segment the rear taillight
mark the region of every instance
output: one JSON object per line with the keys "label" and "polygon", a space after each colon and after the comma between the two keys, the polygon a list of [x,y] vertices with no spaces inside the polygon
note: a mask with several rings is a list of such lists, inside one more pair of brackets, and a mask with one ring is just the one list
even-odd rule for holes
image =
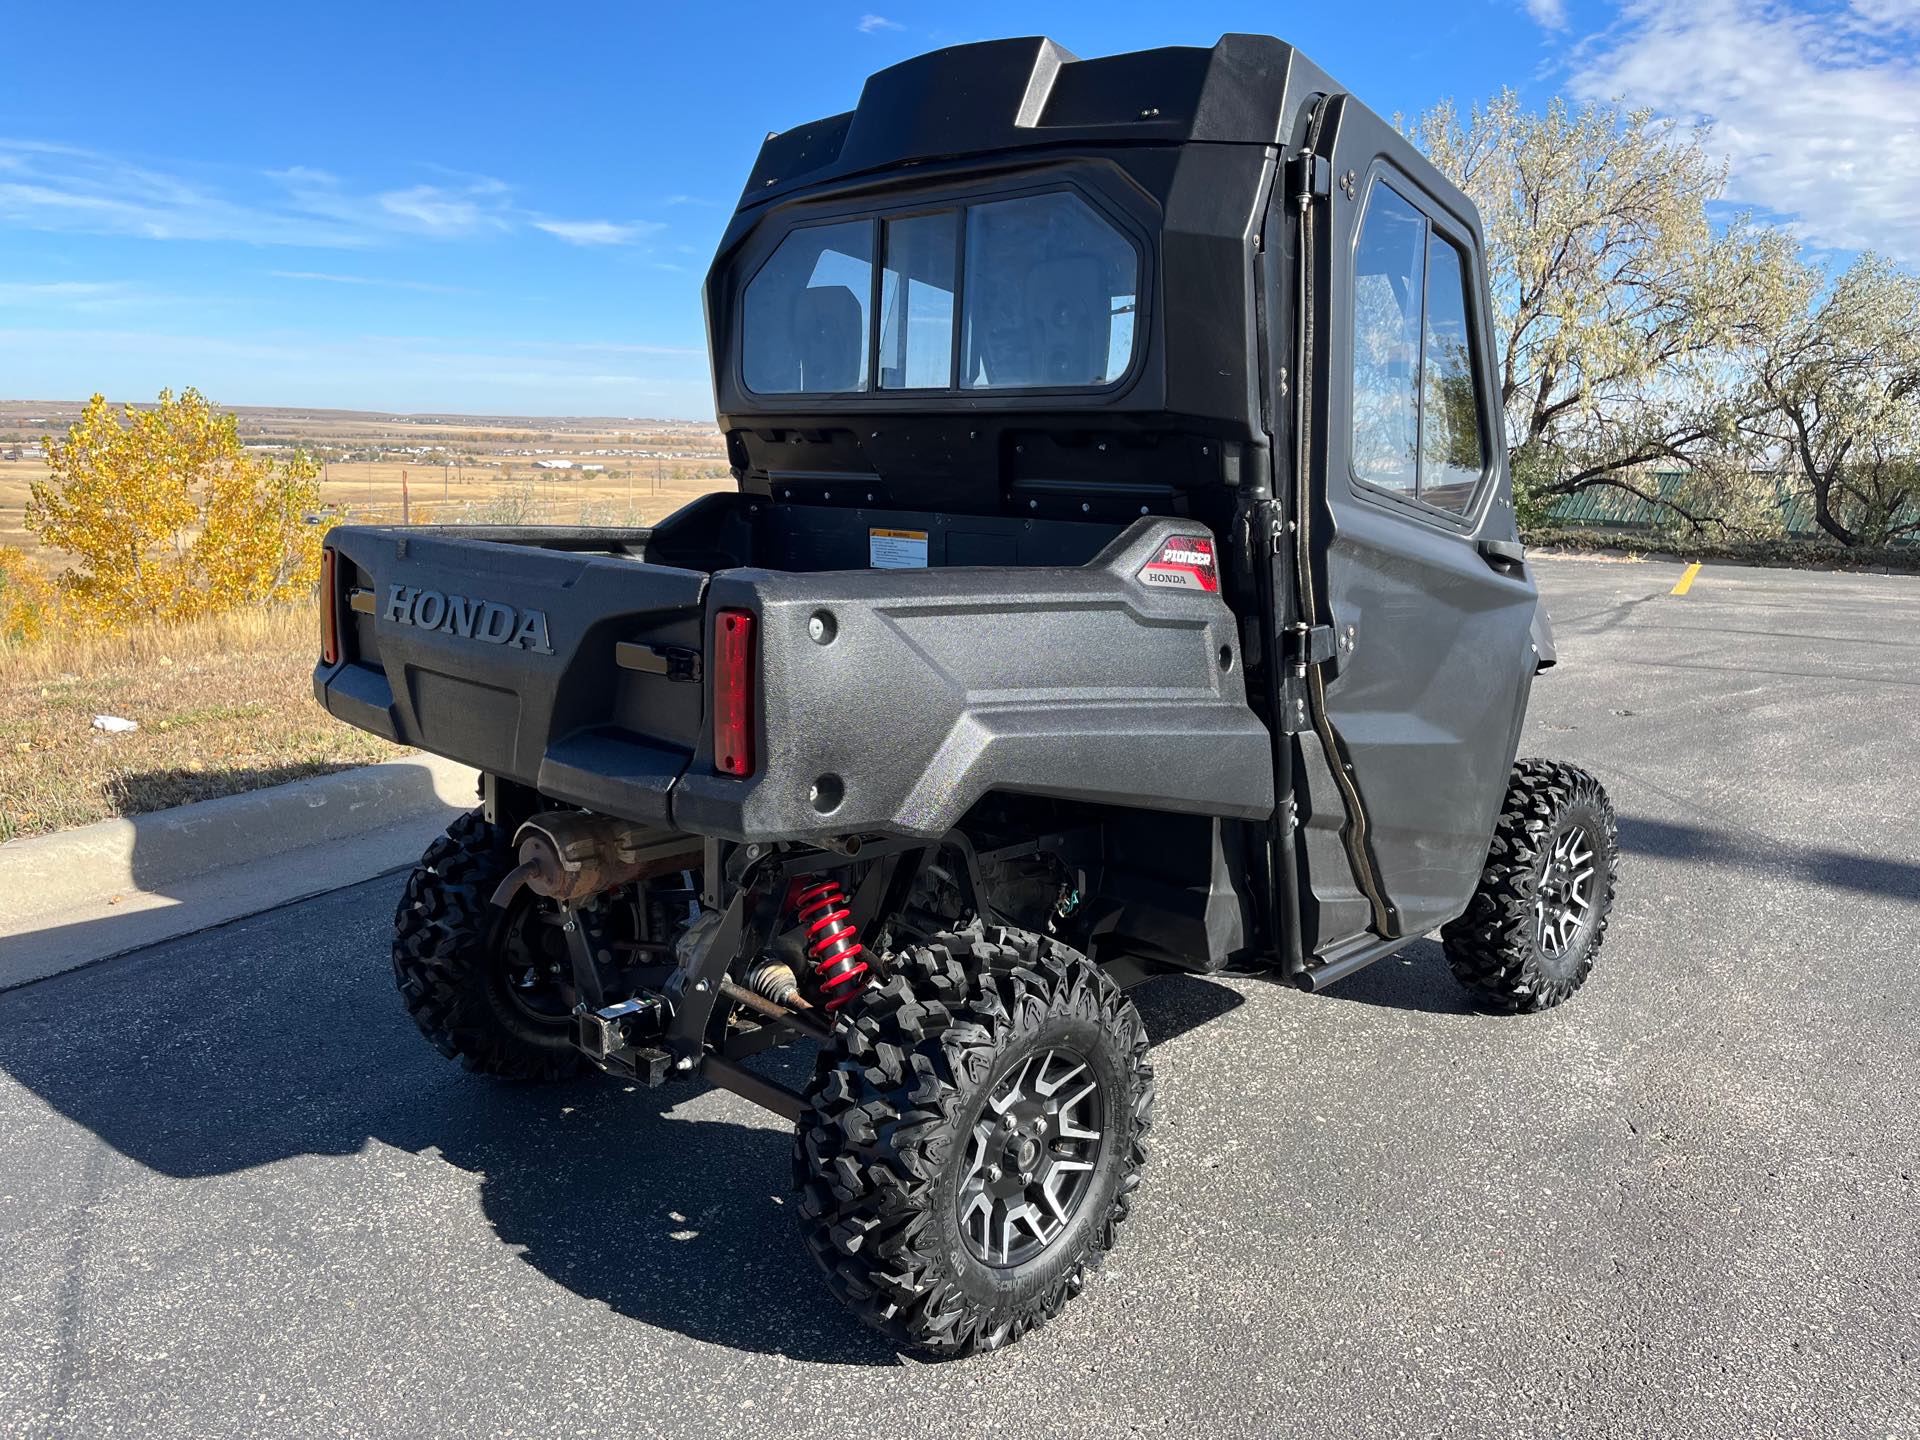
{"label": "rear taillight", "polygon": [[755,665],[754,615],[743,610],[720,610],[715,614],[711,669],[713,677],[714,711],[713,742],[716,768],[723,774],[746,776],[754,772],[753,725]]}
{"label": "rear taillight", "polygon": [[336,583],[336,567],[335,552],[332,547],[323,547],[320,566],[321,657],[324,665],[333,666],[339,662],[338,612],[339,598]]}

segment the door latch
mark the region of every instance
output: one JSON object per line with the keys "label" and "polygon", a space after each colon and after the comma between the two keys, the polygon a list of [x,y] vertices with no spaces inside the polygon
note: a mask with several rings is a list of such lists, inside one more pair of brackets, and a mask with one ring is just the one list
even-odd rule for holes
{"label": "door latch", "polygon": [[1297,623],[1287,628],[1286,656],[1288,663],[1297,668],[1320,664],[1332,659],[1336,652],[1336,638],[1334,625],[1326,624],[1311,626]]}
{"label": "door latch", "polygon": [[668,680],[678,682],[699,682],[702,677],[702,656],[700,651],[687,647],[659,644],[648,644],[622,641],[617,643],[615,649],[616,664],[621,668],[665,676]]}

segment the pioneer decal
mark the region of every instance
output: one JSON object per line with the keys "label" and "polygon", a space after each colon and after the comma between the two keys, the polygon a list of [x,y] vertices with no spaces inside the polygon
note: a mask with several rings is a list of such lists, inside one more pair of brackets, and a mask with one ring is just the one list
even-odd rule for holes
{"label": "pioneer decal", "polygon": [[400,584],[391,584],[379,618],[395,624],[437,631],[477,641],[553,655],[547,616],[540,610],[521,610],[496,602]]}
{"label": "pioneer decal", "polygon": [[1217,565],[1213,539],[1209,536],[1172,536],[1165,542],[1155,557],[1138,572],[1140,580],[1150,585],[1216,593],[1219,587]]}

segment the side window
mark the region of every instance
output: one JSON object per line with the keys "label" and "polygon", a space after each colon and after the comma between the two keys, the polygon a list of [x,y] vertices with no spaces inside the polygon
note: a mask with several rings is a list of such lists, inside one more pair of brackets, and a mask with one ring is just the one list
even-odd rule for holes
{"label": "side window", "polygon": [[1484,456],[1471,354],[1465,295],[1467,257],[1456,245],[1437,234],[1430,234],[1427,262],[1426,307],[1419,497],[1427,503],[1456,511],[1464,510],[1476,491],[1484,469]]}
{"label": "side window", "polygon": [[789,234],[747,286],[744,302],[742,369],[747,388],[761,394],[858,391],[866,387],[868,312],[873,263],[873,226],[869,220],[803,228]]}
{"label": "side window", "polygon": [[1466,302],[1467,258],[1458,246],[1435,232],[1426,217],[1392,187],[1378,182],[1372,190],[1356,250],[1353,302],[1352,466],[1356,477],[1371,485],[1455,512],[1464,509],[1478,489],[1485,459]]}
{"label": "side window", "polygon": [[1393,190],[1378,186],[1368,206],[1356,256],[1354,287],[1353,463],[1356,474],[1371,484],[1412,496],[1417,480],[1420,345],[1426,221]]}

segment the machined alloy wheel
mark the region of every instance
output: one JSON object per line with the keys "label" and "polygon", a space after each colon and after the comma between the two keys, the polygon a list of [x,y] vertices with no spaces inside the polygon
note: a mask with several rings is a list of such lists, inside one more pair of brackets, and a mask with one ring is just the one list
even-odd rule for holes
{"label": "machined alloy wheel", "polygon": [[1615,888],[1618,857],[1617,822],[1604,788],[1594,776],[1569,764],[1539,759],[1517,761],[1479,885],[1464,913],[1441,930],[1446,956],[1456,978],[1489,1007],[1514,1011],[1538,1011],[1564,1002],[1585,982],[1604,939]]}
{"label": "machined alloy wheel", "polygon": [[1556,959],[1572,951],[1595,917],[1594,901],[1598,866],[1596,843],[1584,825],[1574,822],[1554,842],[1539,884],[1535,902],[1535,935],[1544,955]]}
{"label": "machined alloy wheel", "polygon": [[1017,1266],[1035,1257],[1064,1232],[1088,1193],[1101,1152],[1105,1114],[1099,1084],[1078,1052],[1060,1046],[1024,1058],[998,1082],[972,1127],[958,1201],[960,1230],[971,1252],[991,1266]]}
{"label": "machined alloy wheel", "polygon": [[795,1144],[796,1207],[807,1245],[834,1292],[894,1342],[945,1357],[1006,1345],[1061,1311],[1113,1243],[1137,1187],[1154,1101],[1145,1027],[1124,992],[1090,959],[1048,938],[997,925],[944,934],[887,958],[888,975],[847,1008],[821,1055]]}

